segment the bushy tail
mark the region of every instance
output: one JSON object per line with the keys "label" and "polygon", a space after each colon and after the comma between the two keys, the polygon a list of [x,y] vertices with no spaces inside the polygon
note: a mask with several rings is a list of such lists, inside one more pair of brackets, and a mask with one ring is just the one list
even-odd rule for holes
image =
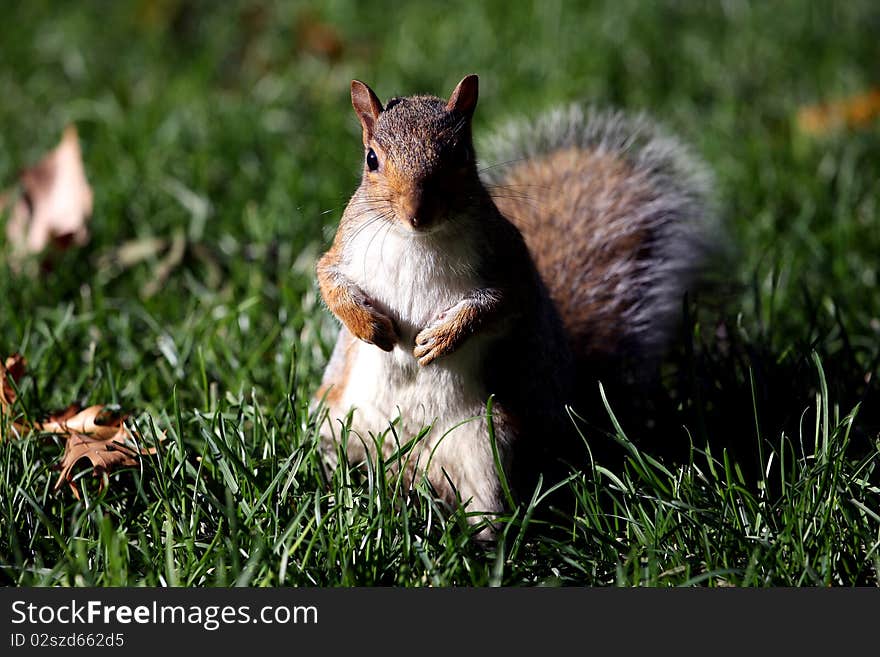
{"label": "bushy tail", "polygon": [[647,118],[574,106],[551,112],[532,121],[512,123],[496,133],[483,148],[482,161],[492,163],[482,174],[500,210],[521,230],[566,327],[575,355],[579,360],[628,354],[642,358],[658,355],[681,314],[683,296],[718,242],[718,224],[711,199],[711,174],[689,150]]}

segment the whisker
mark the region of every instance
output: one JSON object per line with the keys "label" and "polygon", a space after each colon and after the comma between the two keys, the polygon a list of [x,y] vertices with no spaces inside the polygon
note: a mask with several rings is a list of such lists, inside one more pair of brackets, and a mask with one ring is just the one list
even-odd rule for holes
{"label": "whisker", "polygon": [[379,215],[371,215],[364,223],[356,228],[354,232],[349,238],[350,240],[354,241],[363,231],[372,226],[376,222],[381,220]]}
{"label": "whisker", "polygon": [[392,229],[394,224],[390,222],[387,225],[383,238],[380,244],[380,262],[384,267],[384,250],[385,242]]}
{"label": "whisker", "polygon": [[482,172],[487,171],[512,164],[528,160],[527,156],[498,162],[484,166],[478,167],[478,172]]}
{"label": "whisker", "polygon": [[[367,258],[373,242],[386,226],[389,228],[394,224],[388,219],[391,219],[391,214],[390,210],[383,215],[376,216],[380,219],[386,222],[385,226],[380,226],[380,228],[374,232],[363,252],[362,264],[363,266],[363,275],[366,280],[367,276]],[[380,258],[380,264],[382,263],[381,256]]]}

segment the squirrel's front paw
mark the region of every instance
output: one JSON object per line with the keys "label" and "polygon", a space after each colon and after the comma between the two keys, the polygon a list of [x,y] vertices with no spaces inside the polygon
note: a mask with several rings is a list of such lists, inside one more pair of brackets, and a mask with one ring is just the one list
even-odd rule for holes
{"label": "squirrel's front paw", "polygon": [[370,314],[370,321],[368,330],[365,337],[360,337],[365,341],[375,345],[384,351],[391,351],[399,340],[399,336],[395,326],[390,318],[377,312]]}
{"label": "squirrel's front paw", "polygon": [[358,303],[347,308],[345,312],[340,312],[340,317],[353,335],[363,341],[374,345],[385,351],[391,351],[399,341],[399,334],[393,321],[387,316],[378,311],[369,300],[364,297]]}
{"label": "squirrel's front paw", "polygon": [[463,328],[457,320],[458,318],[457,308],[455,306],[437,315],[436,319],[419,333],[415,339],[416,346],[413,352],[420,365],[425,366],[440,357],[449,354],[457,348],[462,340],[463,334]]}
{"label": "squirrel's front paw", "polygon": [[416,337],[415,341],[416,345],[413,352],[414,356],[418,359],[419,364],[423,366],[427,365],[436,359],[453,351],[455,347],[454,335],[447,325],[441,324],[440,325],[430,326],[421,331]]}

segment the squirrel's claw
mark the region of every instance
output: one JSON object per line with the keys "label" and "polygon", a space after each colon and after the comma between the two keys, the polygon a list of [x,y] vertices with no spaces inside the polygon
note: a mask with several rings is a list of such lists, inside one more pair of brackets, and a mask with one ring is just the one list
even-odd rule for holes
{"label": "squirrel's claw", "polygon": [[424,366],[428,365],[443,354],[438,350],[431,346],[418,346],[414,349],[413,354],[417,358],[419,365]]}
{"label": "squirrel's claw", "polygon": [[460,345],[467,333],[462,322],[462,309],[466,307],[466,302],[462,301],[437,314],[431,323],[418,334],[415,339],[416,344],[413,354],[422,366],[428,365],[436,359],[452,352]]}
{"label": "squirrel's claw", "polygon": [[412,354],[417,358],[420,365],[424,366],[429,364],[438,358],[452,352],[456,346],[455,334],[447,322],[427,327],[418,334],[415,339],[416,345]]}
{"label": "squirrel's claw", "polygon": [[424,366],[429,364],[440,355],[435,348],[435,339],[426,335],[427,331],[423,331],[416,337],[416,346],[412,354],[417,358],[420,365]]}

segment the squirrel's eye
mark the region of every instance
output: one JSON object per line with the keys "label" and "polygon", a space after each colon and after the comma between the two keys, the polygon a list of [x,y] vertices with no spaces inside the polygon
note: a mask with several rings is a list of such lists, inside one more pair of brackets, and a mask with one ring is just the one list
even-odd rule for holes
{"label": "squirrel's eye", "polygon": [[378,158],[374,150],[371,147],[368,151],[366,159],[367,165],[370,171],[376,171],[379,166]]}

